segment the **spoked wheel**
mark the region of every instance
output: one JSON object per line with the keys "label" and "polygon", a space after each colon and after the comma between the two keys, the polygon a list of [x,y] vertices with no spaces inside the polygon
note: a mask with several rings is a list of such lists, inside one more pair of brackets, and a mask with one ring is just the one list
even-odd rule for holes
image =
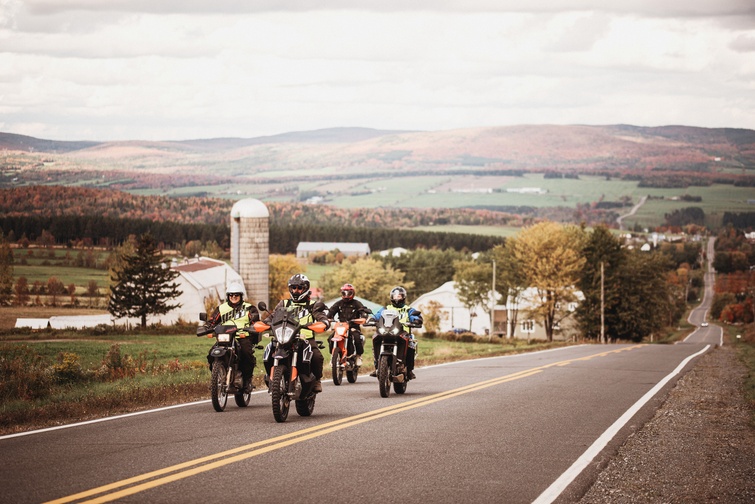
{"label": "spoked wheel", "polygon": [[314,408],[315,404],[316,394],[312,394],[308,399],[300,400],[296,400],[295,403],[296,410],[299,415],[303,417],[307,417],[312,415]]}
{"label": "spoked wheel", "polygon": [[378,371],[377,376],[379,385],[380,395],[385,398],[389,397],[390,393],[390,388],[391,384],[390,379],[390,368],[388,358],[387,356],[381,356],[378,365]]}
{"label": "spoked wheel", "polygon": [[234,398],[236,403],[238,407],[247,407],[249,404],[251,396],[251,391],[247,392],[242,391],[235,393]]}
{"label": "spoked wheel", "polygon": [[212,366],[211,384],[210,388],[212,404],[216,412],[221,412],[224,410],[227,403],[226,374],[226,367],[219,361],[215,361]]}
{"label": "spoked wheel", "polygon": [[347,371],[347,379],[349,383],[355,383],[357,380],[359,367],[355,365],[352,369]]}
{"label": "spoked wheel", "polygon": [[340,364],[342,354],[340,348],[334,345],[331,362],[332,366],[332,376],[333,382],[337,387],[342,383],[343,375],[343,368]]}
{"label": "spoked wheel", "polygon": [[290,398],[287,393],[289,388],[287,374],[287,368],[284,366],[276,366],[274,371],[273,378],[271,385],[272,405],[273,414],[276,421],[280,423],[286,421],[288,415],[290,403]]}

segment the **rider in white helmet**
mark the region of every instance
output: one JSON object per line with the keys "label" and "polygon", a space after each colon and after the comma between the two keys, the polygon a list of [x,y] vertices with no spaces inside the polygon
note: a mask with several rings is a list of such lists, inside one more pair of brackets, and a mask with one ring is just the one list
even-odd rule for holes
{"label": "rider in white helmet", "polygon": [[226,290],[226,301],[222,303],[215,309],[205,325],[209,330],[220,324],[227,325],[235,325],[239,328],[247,328],[247,330],[236,332],[240,346],[240,366],[244,382],[244,391],[251,391],[253,371],[256,364],[254,353],[255,344],[249,336],[257,336],[251,328],[255,321],[260,319],[258,310],[255,306],[244,300],[244,288],[240,281],[231,281]]}

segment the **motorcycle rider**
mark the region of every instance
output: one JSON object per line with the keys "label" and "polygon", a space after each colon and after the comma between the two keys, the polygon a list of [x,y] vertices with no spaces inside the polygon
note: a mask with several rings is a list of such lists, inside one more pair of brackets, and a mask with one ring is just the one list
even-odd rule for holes
{"label": "motorcycle rider", "polygon": [[251,329],[252,324],[260,319],[258,309],[252,304],[243,300],[244,286],[238,281],[231,281],[226,290],[226,301],[217,306],[205,324],[205,328],[212,330],[218,325],[234,325],[240,329],[237,333],[237,340],[240,346],[240,367],[242,374],[244,391],[249,393],[252,389],[252,381],[253,371],[256,364],[256,359],[254,355],[255,337],[257,333]]}
{"label": "motorcycle rider", "polygon": [[[327,306],[321,301],[311,302],[310,282],[307,276],[303,274],[295,274],[288,280],[288,287],[290,298],[281,300],[276,307],[284,307],[289,311],[297,311],[301,324],[309,324],[319,321],[325,323],[326,329],[330,327],[327,311]],[[311,369],[316,380],[313,387],[313,392],[318,393],[323,391],[321,381],[323,370],[324,358],[315,340],[315,333],[311,330],[304,328],[300,332],[301,336],[308,341],[313,354],[311,361]],[[269,376],[269,368],[266,372]],[[264,322],[269,322],[269,319]]]}
{"label": "motorcycle rider", "polygon": [[[361,367],[364,348],[360,326],[352,321],[355,319],[363,317],[365,318],[372,314],[371,310],[366,307],[358,300],[354,299],[355,293],[355,289],[353,285],[349,283],[345,283],[340,289],[341,295],[341,299],[334,303],[328,311],[328,318],[332,320],[337,316],[339,321],[349,321],[349,337],[353,342],[357,354],[356,365]],[[332,333],[328,338],[329,349],[332,355],[333,351]]]}
{"label": "motorcycle rider", "polygon": [[[400,286],[396,286],[390,292],[390,304],[382,308],[374,315],[375,319],[379,318],[384,310],[393,310],[399,312],[399,319],[405,332],[410,333],[410,341],[407,350],[407,358],[406,367],[409,379],[415,379],[416,377],[413,372],[416,350],[416,342],[414,336],[410,331],[409,323],[419,324],[420,327],[423,323],[423,318],[420,312],[407,304],[407,292],[405,288]],[[380,349],[379,345],[375,345],[373,340],[373,351],[375,370],[369,376],[377,377],[377,366]]]}

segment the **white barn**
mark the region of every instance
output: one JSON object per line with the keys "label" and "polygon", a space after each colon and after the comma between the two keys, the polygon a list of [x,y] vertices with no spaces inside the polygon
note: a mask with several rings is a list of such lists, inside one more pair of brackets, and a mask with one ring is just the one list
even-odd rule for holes
{"label": "white barn", "polygon": [[296,257],[300,259],[307,259],[310,255],[322,252],[331,252],[337,250],[344,254],[344,256],[367,256],[371,253],[370,248],[368,243],[345,242],[300,242],[297,247],[296,252]]}

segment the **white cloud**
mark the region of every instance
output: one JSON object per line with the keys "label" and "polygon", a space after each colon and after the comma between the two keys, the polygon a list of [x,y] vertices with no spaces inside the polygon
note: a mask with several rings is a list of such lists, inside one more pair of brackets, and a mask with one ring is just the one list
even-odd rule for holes
{"label": "white cloud", "polygon": [[752,1],[649,1],[605,2],[594,0],[478,1],[324,1],[314,11],[306,1],[182,1],[0,0],[0,28],[0,109],[6,131],[58,139],[174,139],[225,136],[253,136],[324,127],[347,126],[434,130],[522,123],[634,123],[642,125],[677,124],[755,128],[752,52],[755,48]]}

